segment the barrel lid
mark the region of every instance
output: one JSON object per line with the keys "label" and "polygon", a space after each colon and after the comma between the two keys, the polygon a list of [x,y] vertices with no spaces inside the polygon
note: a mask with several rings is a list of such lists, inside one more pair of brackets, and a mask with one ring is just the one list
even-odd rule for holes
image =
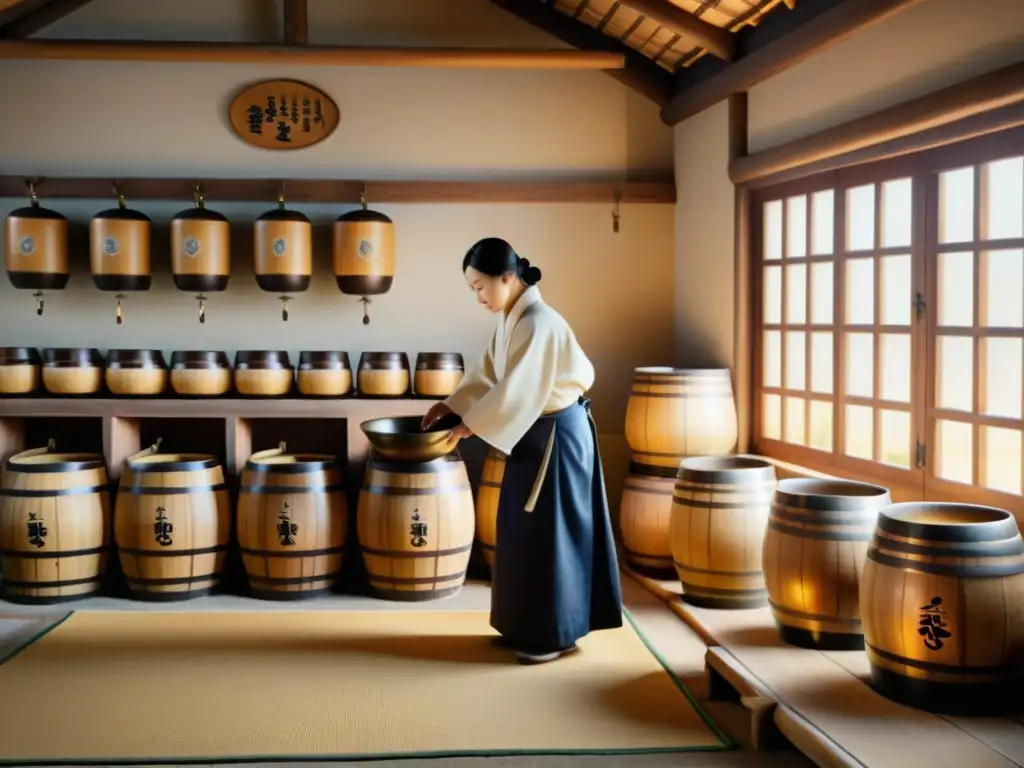
{"label": "barrel lid", "polygon": [[227,354],[222,351],[173,351],[171,358],[171,367],[175,369],[230,369],[230,364]]}
{"label": "barrel lid", "polygon": [[350,363],[348,353],[344,351],[300,351],[299,368],[303,370],[350,370]]}
{"label": "barrel lid", "polygon": [[0,347],[0,366],[5,366],[31,364],[37,365],[41,363],[41,357],[37,349],[33,348],[13,347]]}
{"label": "barrel lid", "polygon": [[46,453],[20,457],[16,455],[11,457],[6,463],[7,471],[30,474],[57,473],[62,473],[105,468],[105,463],[102,456],[98,454],[79,452],[72,453]]}
{"label": "barrel lid", "polygon": [[220,213],[207,208],[195,207],[183,210],[173,216],[172,221],[177,220],[183,220],[219,222],[228,223],[227,217]]}
{"label": "barrel lid", "polygon": [[453,352],[422,352],[417,355],[416,369],[421,370],[464,370],[464,362],[461,354]]}
{"label": "barrel lid", "polygon": [[8,218],[44,219],[57,220],[66,220],[65,216],[54,210],[37,205],[32,205],[14,209],[8,214]]}
{"label": "barrel lid", "polygon": [[44,365],[52,367],[78,367],[103,366],[104,358],[97,348],[46,348],[41,351]]}
{"label": "barrel lid", "polygon": [[166,369],[166,364],[161,350],[141,349],[109,349],[106,357],[108,369]]}
{"label": "barrel lid", "polygon": [[104,219],[113,220],[126,220],[151,222],[151,220],[148,216],[137,210],[126,208],[110,208],[102,211],[94,215],[91,220],[95,221]]}
{"label": "barrel lid", "polygon": [[303,222],[309,224],[310,220],[305,215],[298,211],[281,208],[275,208],[265,212],[258,217],[255,221],[282,221]]}
{"label": "barrel lid", "polygon": [[288,352],[279,350],[245,350],[236,352],[235,361],[235,370],[256,369],[286,369],[291,367]]}
{"label": "barrel lid", "polygon": [[216,468],[221,464],[216,457],[208,454],[192,453],[153,453],[126,461],[134,472],[138,473],[153,472],[168,472],[194,471]]}
{"label": "barrel lid", "polygon": [[246,468],[256,473],[289,474],[304,474],[312,472],[340,468],[337,456],[327,454],[305,453],[297,453],[295,454],[281,454],[252,458],[246,461]]}
{"label": "barrel lid", "polygon": [[408,355],[403,352],[363,352],[360,358],[359,367],[362,369],[394,369],[409,368],[409,362]]}
{"label": "barrel lid", "polygon": [[389,224],[393,224],[393,220],[386,215],[378,211],[360,208],[343,213],[338,217],[337,221],[343,223],[371,222]]}

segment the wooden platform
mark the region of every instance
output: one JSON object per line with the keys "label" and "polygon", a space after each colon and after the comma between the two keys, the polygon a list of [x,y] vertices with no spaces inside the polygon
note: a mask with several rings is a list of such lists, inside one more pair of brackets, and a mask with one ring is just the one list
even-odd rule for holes
{"label": "wooden platform", "polygon": [[784,645],[778,637],[769,609],[726,611],[697,608],[681,602],[679,582],[652,580],[627,570],[628,575],[660,598],[709,645],[705,660],[709,698],[736,697],[751,711],[752,742],[757,749],[769,749],[783,737],[819,765],[831,768],[909,768],[918,764],[934,768],[1024,768],[1024,725],[1016,717],[958,717],[935,715],[898,704],[878,695],[866,682],[869,670],[867,658],[862,651],[822,652]]}

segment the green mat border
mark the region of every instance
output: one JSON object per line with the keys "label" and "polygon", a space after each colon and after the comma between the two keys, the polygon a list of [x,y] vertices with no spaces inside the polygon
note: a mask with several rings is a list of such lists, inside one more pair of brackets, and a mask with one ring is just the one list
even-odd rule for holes
{"label": "green mat border", "polygon": [[[235,764],[290,762],[342,762],[481,757],[556,756],[618,756],[730,751],[739,749],[740,744],[728,736],[713,720],[671,668],[637,624],[630,611],[624,605],[622,613],[637,636],[709,729],[720,741],[720,745],[665,747],[599,749],[526,749],[456,750],[388,753],[317,755],[296,754],[292,755],[257,755],[216,757],[162,758],[107,758],[11,759],[0,756],[0,766],[115,765],[160,765]],[[72,611],[32,635],[0,659],[0,666],[7,663],[69,619],[76,611]]]}

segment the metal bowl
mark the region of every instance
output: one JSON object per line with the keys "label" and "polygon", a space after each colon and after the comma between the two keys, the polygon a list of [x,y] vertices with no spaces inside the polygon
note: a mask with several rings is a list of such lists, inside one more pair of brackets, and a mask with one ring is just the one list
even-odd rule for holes
{"label": "metal bowl", "polygon": [[426,431],[421,428],[422,416],[412,416],[375,419],[363,422],[360,426],[374,449],[384,458],[399,461],[422,462],[434,460],[450,453],[455,449],[457,441],[452,438],[452,429],[462,422],[458,414],[451,414],[442,418]]}

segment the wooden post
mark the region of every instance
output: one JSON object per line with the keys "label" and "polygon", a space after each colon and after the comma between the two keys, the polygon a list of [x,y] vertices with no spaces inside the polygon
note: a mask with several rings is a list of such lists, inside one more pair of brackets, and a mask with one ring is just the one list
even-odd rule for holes
{"label": "wooden post", "polygon": [[[733,374],[736,401],[738,430],[737,453],[747,453],[750,446],[752,402],[752,356],[750,307],[751,303],[750,282],[751,263],[749,222],[750,218],[750,193],[743,185],[735,185],[734,228],[734,329]],[[746,156],[748,148],[748,98],[746,92],[740,92],[729,97],[729,153],[730,163],[734,158]]]}

